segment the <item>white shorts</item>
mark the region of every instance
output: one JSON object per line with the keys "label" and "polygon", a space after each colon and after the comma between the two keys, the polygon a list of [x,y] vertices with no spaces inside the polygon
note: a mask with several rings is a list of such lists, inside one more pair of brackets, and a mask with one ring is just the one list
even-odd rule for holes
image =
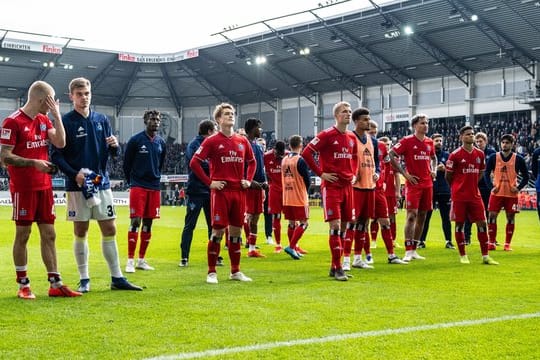
{"label": "white shorts", "polygon": [[67,192],[67,209],[66,216],[68,221],[88,221],[92,219],[100,221],[103,220],[116,219],[116,213],[113,201],[113,195],[111,189],[99,190],[96,195],[101,201],[101,203],[91,208],[87,206],[87,202],[81,191],[71,191]]}

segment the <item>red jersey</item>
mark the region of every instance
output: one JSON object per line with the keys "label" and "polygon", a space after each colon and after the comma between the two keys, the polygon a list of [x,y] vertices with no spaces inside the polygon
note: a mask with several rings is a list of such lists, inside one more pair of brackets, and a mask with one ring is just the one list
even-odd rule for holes
{"label": "red jersey", "polygon": [[[53,127],[49,118],[45,115],[39,113],[33,120],[21,110],[18,110],[4,120],[1,131],[0,138],[0,144],[5,145],[13,146],[12,153],[21,157],[31,159],[48,160],[49,149],[48,130]],[[49,174],[41,172],[34,167],[19,167],[8,165],[8,171],[10,178],[10,190],[14,192],[34,191],[52,189],[51,178]]]}
{"label": "red jersey", "polygon": [[390,158],[388,154],[387,154],[384,159],[384,175],[385,191],[385,195],[388,196],[396,196],[396,187],[395,174],[396,174],[395,170],[391,164],[390,163]]}
{"label": "red jersey", "polygon": [[[348,130],[344,133],[341,132],[334,126],[319,133],[306,147],[302,153],[302,157],[317,176],[320,176],[323,172],[328,173],[336,173],[339,179],[335,182],[331,183],[324,183],[328,187],[341,187],[345,184],[350,185],[354,175],[356,174],[358,164],[357,153],[357,139],[353,132]],[[318,165],[314,158],[314,153],[318,153]]]}
{"label": "red jersey", "polygon": [[376,183],[376,188],[380,190],[383,190],[386,177],[386,173],[388,168],[392,166],[386,162],[389,159],[388,154],[387,146],[383,143],[379,141],[378,144],[378,153],[380,172],[378,181]]}
{"label": "red jersey", "polygon": [[[268,181],[269,186],[274,190],[280,192],[282,191],[281,165],[283,157],[279,158],[276,157],[274,150],[269,150],[264,155],[264,164]],[[285,152],[286,156],[288,152]]]}
{"label": "red jersey", "polygon": [[460,147],[451,153],[446,163],[446,171],[453,173],[451,188],[451,197],[453,201],[460,201],[481,200],[481,196],[478,187],[479,175],[485,168],[485,157],[484,152],[474,147],[470,153],[462,147]]}
{"label": "red jersey", "polygon": [[392,149],[398,156],[403,156],[407,172],[418,177],[418,183],[414,186],[407,181],[407,186],[426,187],[433,187],[433,180],[431,174],[431,159],[435,157],[435,153],[433,140],[427,136],[423,140],[419,140],[414,134],[403,137]]}
{"label": "red jersey", "polygon": [[[206,184],[210,186],[211,181],[227,181],[226,188],[233,189],[241,189],[240,181],[243,179],[252,180],[256,167],[256,163],[251,145],[246,137],[234,133],[230,138],[219,132],[206,138],[194,155],[190,163],[191,168],[197,177]],[[206,176],[200,165],[200,161],[206,160],[209,162],[210,176]],[[247,176],[245,173],[245,164],[248,164]]]}

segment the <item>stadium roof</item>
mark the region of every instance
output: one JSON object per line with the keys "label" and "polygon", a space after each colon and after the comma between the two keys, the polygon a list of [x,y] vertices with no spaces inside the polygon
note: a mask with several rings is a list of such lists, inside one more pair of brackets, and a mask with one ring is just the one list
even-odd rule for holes
{"label": "stadium roof", "polygon": [[278,29],[273,28],[270,21],[261,21],[268,31],[238,39],[231,37],[235,29],[225,29],[219,34],[225,41],[221,44],[175,54],[148,55],[124,54],[70,47],[68,38],[64,46],[45,48],[40,42],[11,40],[9,32],[3,35],[0,54],[0,98],[24,98],[28,87],[34,80],[45,80],[56,88],[62,102],[68,102],[67,85],[73,77],[84,76],[93,82],[93,104],[115,106],[118,113],[124,106],[177,108],[212,105],[219,101],[227,101],[237,104],[264,102],[275,108],[277,98],[302,97],[316,103],[314,94],[342,90],[357,94],[360,87],[394,83],[408,91],[412,90],[410,80],[449,76],[455,77],[468,85],[470,72],[518,66],[534,77],[534,64],[540,60],[540,0],[413,0],[394,2],[379,6],[373,1],[373,7],[326,19],[318,18],[316,11],[305,11],[313,16],[313,21]]}

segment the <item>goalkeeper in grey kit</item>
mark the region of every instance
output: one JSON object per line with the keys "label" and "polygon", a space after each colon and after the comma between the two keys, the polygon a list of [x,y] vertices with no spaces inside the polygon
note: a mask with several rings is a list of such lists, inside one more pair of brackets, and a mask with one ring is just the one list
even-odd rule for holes
{"label": "goalkeeper in grey kit", "polygon": [[[108,117],[90,109],[91,97],[91,86],[90,81],[84,78],[76,78],[69,83],[69,95],[75,109],[63,115],[62,119],[66,132],[66,145],[63,149],[53,148],[51,159],[66,176],[67,204],[67,221],[73,221],[74,227],[74,251],[80,278],[79,291],[84,292],[90,291],[90,279],[88,263],[89,252],[88,245],[88,236],[89,222],[92,218],[97,221],[102,235],[102,251],[111,273],[111,290],[142,290],[142,288],[131,283],[123,276],[120,266],[116,238],[116,216],[107,168],[107,163],[110,156],[119,156],[119,146],[117,138],[112,134],[112,129]],[[89,189],[96,201],[88,201]],[[91,177],[101,177],[101,182],[93,182]]]}

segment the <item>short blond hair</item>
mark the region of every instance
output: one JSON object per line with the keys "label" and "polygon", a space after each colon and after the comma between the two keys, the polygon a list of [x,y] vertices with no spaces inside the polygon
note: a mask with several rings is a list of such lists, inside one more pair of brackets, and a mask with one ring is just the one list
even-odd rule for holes
{"label": "short blond hair", "polygon": [[89,80],[83,77],[78,77],[80,78],[76,78],[70,81],[69,86],[69,93],[72,94],[74,90],[79,88],[86,87],[91,88],[91,84]]}
{"label": "short blond hair", "polygon": [[351,107],[350,103],[349,103],[345,101],[341,101],[337,103],[336,103],[333,108],[333,113],[334,117],[337,116],[338,112],[344,107]]}
{"label": "short blond hair", "polygon": [[233,106],[234,105],[232,105],[228,103],[221,103],[216,106],[213,113],[213,117],[216,122],[218,118],[220,118],[223,111],[223,110],[227,108],[233,110],[233,111],[235,110]]}
{"label": "short blond hair", "polygon": [[28,98],[31,99],[43,99],[50,95],[54,94],[54,90],[51,85],[43,81],[35,81],[30,87],[28,91]]}

